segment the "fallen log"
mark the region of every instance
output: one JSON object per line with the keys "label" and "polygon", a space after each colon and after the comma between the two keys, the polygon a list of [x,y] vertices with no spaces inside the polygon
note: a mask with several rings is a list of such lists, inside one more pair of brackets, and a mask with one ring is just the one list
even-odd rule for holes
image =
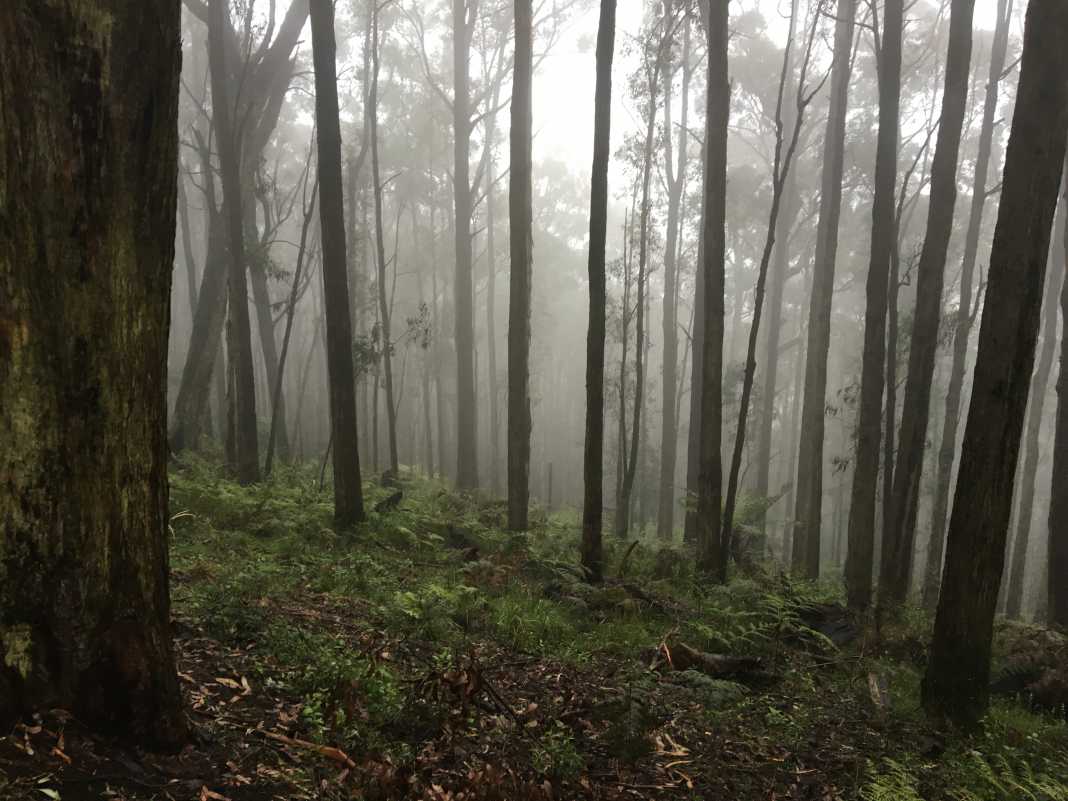
{"label": "fallen log", "polygon": [[763,660],[758,657],[708,653],[699,650],[683,642],[679,642],[672,645],[665,639],[655,651],[651,668],[665,667],[677,671],[694,670],[714,678],[723,678],[758,674],[762,670]]}

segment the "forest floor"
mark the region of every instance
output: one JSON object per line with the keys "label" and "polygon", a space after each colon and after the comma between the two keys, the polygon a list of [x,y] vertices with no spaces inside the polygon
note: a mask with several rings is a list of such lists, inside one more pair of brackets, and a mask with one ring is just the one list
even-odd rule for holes
{"label": "forest floor", "polygon": [[[879,631],[857,629],[838,604],[836,585],[797,582],[771,572],[716,587],[699,580],[684,548],[664,549],[651,539],[633,547],[607,543],[607,584],[593,590],[577,579],[577,519],[573,513],[537,514],[530,534],[504,534],[502,503],[454,494],[431,480],[409,478],[396,487],[367,484],[369,523],[342,537],[330,530],[332,504],[313,467],[280,469],[265,485],[247,489],[228,482],[210,462],[194,461],[172,472],[172,597],[178,670],[196,740],[175,756],[147,754],[91,733],[59,709],[23,722],[0,740],[0,799],[252,801],[260,799],[686,799],[763,800],[1068,799],[1068,731],[1064,708],[1038,711],[1027,695],[999,696],[981,730],[968,735],[932,729],[917,704],[930,620],[913,610]],[[1068,653],[1064,637],[1031,626],[999,624],[997,673],[1009,688],[1034,680],[1034,663],[1060,664],[1062,684]]]}

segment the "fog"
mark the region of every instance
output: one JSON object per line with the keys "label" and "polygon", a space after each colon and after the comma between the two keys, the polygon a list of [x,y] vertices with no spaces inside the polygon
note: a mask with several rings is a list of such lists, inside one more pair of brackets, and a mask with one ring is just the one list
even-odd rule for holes
{"label": "fog", "polygon": [[[452,286],[455,257],[452,188],[451,25],[445,5],[390,3],[381,8],[379,134],[397,447],[400,463],[448,477],[456,470],[457,402]],[[586,254],[597,10],[591,2],[543,3],[537,9],[533,92],[534,224],[531,488],[542,504],[581,506],[587,299]],[[811,40],[805,91],[817,88],[803,115],[771,264],[774,307],[763,309],[779,344],[773,402],[765,403],[767,364],[758,364],[741,479],[743,494],[768,497],[767,552],[788,562],[805,353],[803,345],[811,284],[833,40],[833,18],[814,3],[799,3],[785,109],[789,121],[802,48]],[[310,177],[314,181],[314,86],[307,26],[290,42],[290,78],[263,89],[254,75],[291,8],[250,2],[235,6],[231,36],[251,65],[238,70],[238,120],[248,94],[262,92],[256,103],[280,102],[276,123],[264,131],[262,152],[245,154],[246,234],[253,252],[250,303],[259,426],[269,429],[272,404],[262,338],[268,328],[280,350]],[[504,490],[509,253],[508,172],[510,6],[477,5],[469,64],[476,103],[469,158],[472,175],[478,485],[495,494]],[[790,23],[789,3],[731,4],[730,70],[732,90],[728,177],[724,459],[728,461],[757,272],[771,201],[775,100]],[[849,91],[843,204],[828,362],[822,561],[840,564],[844,556],[868,251],[877,108],[870,8],[860,12]],[[641,63],[664,8],[629,2],[619,8],[613,83],[608,240],[609,272],[606,498],[616,501],[633,414],[637,265],[624,234],[637,209],[647,102]],[[365,143],[366,5],[342,0],[337,5],[338,73],[346,190],[349,260],[357,359],[361,462],[372,471],[390,464],[382,372],[369,159],[352,175],[355,156]],[[944,68],[949,5],[918,1],[906,13],[899,164],[901,285],[897,301],[898,383],[903,386],[915,287],[912,275],[921,249]],[[677,234],[676,364],[677,450],[672,507],[680,523],[685,484],[694,281],[699,246],[704,43],[693,12],[679,13],[672,57],[671,106],[675,160],[684,105],[689,122]],[[207,256],[204,162],[198,143],[212,137],[203,6],[192,2],[185,7],[180,125],[185,206],[179,221],[169,369],[172,408],[179,391],[193,327],[187,271],[202,275]],[[664,106],[658,97],[652,157],[641,398],[633,524],[640,530],[656,526],[663,412],[664,253],[669,195],[664,164]],[[312,215],[283,379],[285,458],[318,458],[330,439],[317,219]],[[945,315],[955,307],[996,8],[994,0],[978,2],[953,233],[946,262]],[[938,351],[915,552],[922,563],[929,539],[934,470],[951,350],[947,332]],[[1006,73],[999,89],[991,174],[1002,157],[1013,100],[1022,18],[1018,6],[1011,19]],[[1043,454],[1034,477],[1036,522],[1043,516],[1050,458]],[[981,273],[999,200],[995,191],[987,203],[978,248]],[[1027,549],[1035,588],[1045,537],[1036,533]],[[220,372],[211,399],[215,431],[224,428]],[[682,92],[682,28],[688,30],[689,96]],[[1053,380],[1041,385],[1054,407]],[[1025,603],[1032,610],[1040,593],[1030,592]]]}

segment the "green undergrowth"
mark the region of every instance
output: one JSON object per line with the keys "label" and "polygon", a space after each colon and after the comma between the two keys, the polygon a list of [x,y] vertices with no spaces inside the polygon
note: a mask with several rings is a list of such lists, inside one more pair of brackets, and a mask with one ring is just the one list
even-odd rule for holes
{"label": "green undergrowth", "polygon": [[[875,647],[871,632],[842,650],[805,623],[805,610],[840,601],[836,584],[798,582],[768,568],[715,587],[694,573],[692,557],[679,542],[665,548],[653,538],[625,544],[606,538],[607,583],[600,588],[587,586],[578,567],[578,517],[573,511],[534,512],[531,532],[517,535],[504,531],[506,506],[485,496],[456,494],[437,481],[402,473],[400,507],[377,514],[375,505],[396,491],[371,480],[364,485],[368,520],[351,531],[333,530],[331,487],[320,489],[318,465],[278,466],[270,479],[255,487],[239,487],[212,463],[191,457],[171,471],[173,597],[178,617],[230,646],[248,649],[255,661],[258,681],[281,687],[299,700],[299,724],[307,737],[406,763],[445,726],[456,726],[456,703],[428,689],[430,677],[456,676],[470,653],[494,653],[605,675],[623,694],[611,704],[604,742],[618,759],[638,759],[652,748],[649,732],[666,720],[688,715],[699,729],[734,732],[779,753],[819,752],[832,729],[853,754],[844,798],[1068,801],[1068,733],[1062,720],[1027,711],[1020,703],[998,700],[981,732],[967,736],[930,733],[917,702],[930,620],[916,612],[882,631]],[[660,647],[681,641],[704,652],[761,657],[770,686],[713,678],[692,669],[657,675],[648,669]],[[528,765],[551,782],[572,780],[589,767],[581,734],[563,725],[552,725],[523,740]],[[873,710],[868,681],[873,674],[886,688],[887,706]]]}

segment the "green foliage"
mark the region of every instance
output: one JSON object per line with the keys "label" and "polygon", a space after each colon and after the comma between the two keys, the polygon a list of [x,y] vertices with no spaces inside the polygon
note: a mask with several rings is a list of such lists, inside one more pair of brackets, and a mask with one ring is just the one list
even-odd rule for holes
{"label": "green foliage", "polygon": [[859,794],[863,801],[924,801],[918,793],[918,780],[910,768],[898,761],[887,758],[877,768],[869,763],[869,779]]}
{"label": "green foliage", "polygon": [[393,606],[411,622],[415,624],[418,631],[429,639],[444,640],[457,630],[465,632],[469,631],[485,608],[486,602],[478,588],[459,583],[451,587],[436,583],[430,583],[414,591],[408,590],[396,593]]}
{"label": "green foliage", "polygon": [[692,689],[702,705],[707,708],[716,708],[728,705],[741,699],[747,695],[748,691],[744,685],[728,680],[712,678],[696,670],[689,669],[680,672],[674,677],[675,681]]}
{"label": "green foliage", "polygon": [[566,609],[554,602],[533,596],[528,590],[516,589],[507,592],[495,599],[491,606],[489,624],[491,632],[504,643],[522,652],[537,653],[559,653],[574,642],[575,628]]}
{"label": "green foliage", "polygon": [[558,722],[541,737],[531,753],[532,765],[537,773],[556,780],[561,780],[576,777],[584,768],[584,761],[577,749],[572,732]]}
{"label": "green foliage", "polygon": [[946,797],[958,801],[997,801],[1008,798],[1024,801],[1068,801],[1068,725],[1063,721],[1032,713],[1008,702],[996,702],[986,719],[981,733],[955,744],[948,754],[938,778],[939,785],[944,783]]}
{"label": "green foliage", "polygon": [[258,636],[266,626],[266,614],[259,602],[262,588],[257,574],[250,571],[234,574],[207,586],[198,600],[200,611],[205,628],[210,634],[223,641],[247,641]]}
{"label": "green foliage", "polygon": [[[883,625],[878,649],[842,652],[806,624],[812,610],[841,603],[838,585],[794,580],[764,567],[720,587],[694,573],[692,552],[653,541],[605,542],[609,581],[596,588],[585,583],[578,567],[578,521],[572,510],[537,516],[529,533],[504,532],[504,506],[478,494],[460,494],[402,472],[403,503],[342,538],[331,531],[331,498],[318,490],[318,465],[283,466],[261,487],[240,487],[208,459],[185,457],[172,477],[172,561],[176,612],[212,637],[248,650],[261,686],[275,686],[301,701],[298,723],[308,738],[357,752],[384,754],[397,765],[414,759],[428,738],[474,725],[471,711],[461,721],[448,697],[426,693],[419,676],[448,673],[471,647],[553,660],[616,689],[591,709],[600,753],[631,763],[649,755],[657,728],[680,713],[708,730],[732,727],[736,736],[770,739],[792,752],[810,749],[829,720],[846,720],[860,731],[871,723],[866,676],[871,671],[886,680],[890,702],[879,718],[887,738],[885,750],[871,754],[867,770],[852,771],[848,797],[910,801],[914,799],[1068,801],[1068,729],[1063,722],[1030,713],[1014,702],[997,703],[979,736],[949,735],[937,763],[918,753],[911,736],[927,727],[917,700],[930,619],[911,609]],[[668,636],[709,652],[762,656],[777,682],[771,692],[691,671],[650,671],[649,654]],[[531,764],[541,776],[558,784],[582,774],[589,752],[580,730],[552,723],[530,748]],[[1034,645],[1034,631],[1021,629],[1000,634],[1000,659],[1007,664]],[[383,660],[365,638],[392,641],[390,648],[415,653]],[[369,506],[392,490],[369,482],[364,488]],[[753,516],[761,504],[748,498],[738,513],[743,521]],[[616,580],[627,552],[624,581]]]}
{"label": "green foliage", "polygon": [[405,707],[405,698],[401,683],[392,668],[355,650],[344,639],[285,624],[273,624],[265,632],[264,645],[270,658],[282,667],[287,684],[304,699],[300,715],[311,733],[321,740],[333,739],[370,746],[380,745],[378,731],[397,722]]}
{"label": "green foliage", "polygon": [[171,505],[174,532],[179,538],[188,531],[239,531],[265,538],[294,534],[316,539],[326,546],[336,539],[331,529],[332,499],[329,494],[319,491],[317,469],[314,465],[276,467],[268,480],[254,487],[244,487],[231,480],[219,466],[193,454],[185,453],[182,457],[182,468],[171,472]]}

